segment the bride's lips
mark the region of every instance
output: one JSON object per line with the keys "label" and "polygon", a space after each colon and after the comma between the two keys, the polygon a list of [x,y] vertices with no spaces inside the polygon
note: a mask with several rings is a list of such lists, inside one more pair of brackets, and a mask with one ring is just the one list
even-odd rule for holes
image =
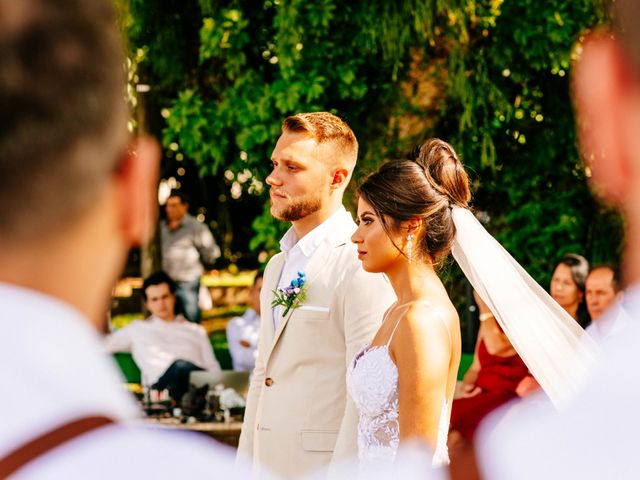
{"label": "bride's lips", "polygon": [[362,251],[358,250],[358,257],[360,260],[365,256],[367,252],[366,251]]}

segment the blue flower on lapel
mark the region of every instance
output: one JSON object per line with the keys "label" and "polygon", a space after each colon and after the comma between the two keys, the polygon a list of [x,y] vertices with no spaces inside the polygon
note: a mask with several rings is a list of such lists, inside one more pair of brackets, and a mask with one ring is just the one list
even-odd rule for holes
{"label": "blue flower on lapel", "polygon": [[282,316],[285,317],[290,310],[296,308],[305,301],[307,292],[306,277],[305,272],[299,271],[296,278],[293,279],[288,286],[283,289],[277,289],[273,291],[274,299],[271,304],[272,308],[279,306],[283,306],[285,309]]}

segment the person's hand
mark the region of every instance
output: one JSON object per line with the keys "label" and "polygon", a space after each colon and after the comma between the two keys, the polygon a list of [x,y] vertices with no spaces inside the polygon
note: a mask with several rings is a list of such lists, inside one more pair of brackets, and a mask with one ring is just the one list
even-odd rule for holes
{"label": "person's hand", "polygon": [[533,376],[528,375],[522,379],[516,388],[516,394],[520,397],[524,397],[533,393],[540,390],[540,386]]}
{"label": "person's hand", "polygon": [[251,345],[247,340],[241,339],[239,342],[240,346],[244,347],[245,348],[250,348],[251,346]]}
{"label": "person's hand", "polygon": [[459,398],[468,398],[473,397],[479,394],[482,390],[481,388],[476,386],[473,384],[463,384],[462,388],[461,389],[461,394]]}

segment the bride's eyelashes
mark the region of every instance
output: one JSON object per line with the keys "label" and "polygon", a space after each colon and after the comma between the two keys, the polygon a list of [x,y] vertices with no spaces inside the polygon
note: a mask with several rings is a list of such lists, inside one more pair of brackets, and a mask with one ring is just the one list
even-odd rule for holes
{"label": "bride's eyelashes", "polygon": [[374,220],[374,218],[368,215],[366,215],[361,218],[361,223],[365,224],[363,225],[368,225],[372,223]]}
{"label": "bride's eyelashes", "polygon": [[375,219],[374,215],[368,212],[364,212],[366,213],[361,214],[359,218],[355,219],[358,225],[362,224],[367,225],[371,224]]}

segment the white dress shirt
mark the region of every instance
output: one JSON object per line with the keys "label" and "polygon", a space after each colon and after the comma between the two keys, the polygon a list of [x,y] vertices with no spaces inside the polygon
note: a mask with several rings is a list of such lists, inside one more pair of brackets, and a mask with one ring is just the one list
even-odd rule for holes
{"label": "white dress shirt", "polygon": [[104,349],[103,340],[78,311],[59,300],[31,290],[0,283],[0,309],[3,319],[0,340],[0,375],[5,386],[0,414],[0,459],[21,445],[60,425],[87,415],[105,415],[114,419],[118,424],[101,428],[69,442],[24,466],[11,478],[37,480],[51,479],[176,478],[207,478],[213,475],[223,478],[248,478],[247,472],[233,467],[232,453],[226,448],[200,435],[139,426],[141,414],[132,396],[121,388],[122,378],[114,361]]}
{"label": "white dress shirt", "polygon": [[[235,317],[228,322],[226,331],[227,335],[228,348],[232,359],[233,367],[234,371],[247,371],[251,372],[254,369],[257,356],[257,347],[259,338],[260,322],[260,315],[250,307],[242,317]],[[250,347],[241,346],[239,341],[246,341]]]}
{"label": "white dress shirt", "polygon": [[111,352],[130,352],[141,371],[143,385],[153,385],[175,360],[185,360],[193,363],[206,370],[215,372],[221,369],[214,356],[212,348],[205,330],[201,325],[190,322],[179,314],[173,321],[167,322],[153,315],[145,320],[137,320],[106,337],[106,349]]}
{"label": "white dress shirt", "polygon": [[481,427],[476,444],[478,448],[480,465],[486,479],[562,479],[569,478],[592,479],[636,479],[640,472],[640,458],[638,454],[637,437],[640,430],[640,416],[637,409],[640,404],[640,382],[638,378],[638,348],[640,344],[640,286],[636,286],[626,292],[621,305],[628,318],[617,334],[607,338],[601,343],[602,349],[600,360],[585,387],[570,405],[560,412],[543,403],[521,405],[518,414],[503,419],[502,412],[493,413]]}
{"label": "white dress shirt", "polygon": [[[337,211],[321,224],[308,233],[302,238],[298,240],[295,230],[291,227],[282,238],[280,242],[281,251],[285,253],[285,262],[283,267],[278,285],[278,289],[283,289],[290,285],[291,281],[298,277],[298,272],[303,272],[309,261],[319,246],[331,231],[342,228],[353,230],[353,221],[349,212],[342,205]],[[284,310],[283,306],[276,306],[273,311],[274,332],[277,331],[277,327],[282,317]]]}

